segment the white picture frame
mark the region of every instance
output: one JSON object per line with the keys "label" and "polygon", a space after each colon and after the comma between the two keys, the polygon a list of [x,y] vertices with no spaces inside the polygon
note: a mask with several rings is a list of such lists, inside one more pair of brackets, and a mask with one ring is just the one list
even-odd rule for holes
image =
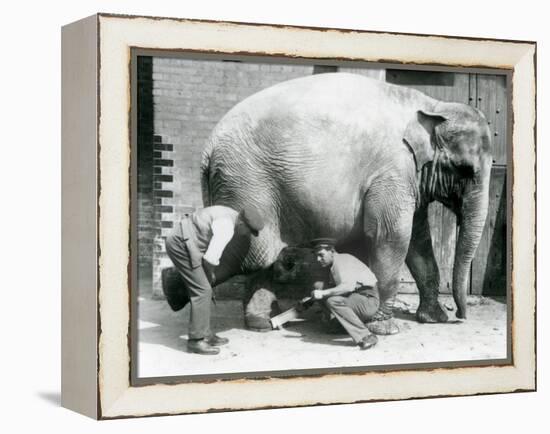
{"label": "white picture frame", "polygon": [[[63,62],[62,137],[63,144],[62,341],[62,406],[98,419],[245,409],[266,408],[528,391],[536,390],[536,358],[535,319],[536,305],[535,262],[536,223],[535,208],[536,44],[532,42],[495,40],[282,26],[99,14],[63,27],[62,45]],[[130,174],[131,48],[175,51],[248,55],[405,64],[428,68],[434,66],[502,69],[511,71],[512,151],[510,157],[512,173],[512,195],[511,286],[512,290],[511,363],[507,365],[361,372],[282,378],[162,383],[134,386],[130,377],[130,313],[132,280],[130,270]]]}

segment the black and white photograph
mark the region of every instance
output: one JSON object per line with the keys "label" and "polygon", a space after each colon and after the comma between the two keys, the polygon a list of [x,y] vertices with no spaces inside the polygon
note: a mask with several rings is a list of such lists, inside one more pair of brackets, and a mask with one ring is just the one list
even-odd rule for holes
{"label": "black and white photograph", "polygon": [[343,62],[301,61],[297,59],[159,52],[137,49],[132,54],[132,289],[132,377],[135,382],[298,375],[394,369],[510,364],[510,199],[508,174],[510,138],[509,97],[510,75],[508,71]]}
{"label": "black and white photograph", "polygon": [[550,139],[548,132],[550,35],[544,3],[532,0],[510,3],[467,0],[449,5],[435,0],[376,2],[341,0],[337,2],[255,1],[83,0],[58,4],[26,0],[6,3],[3,12],[3,160],[2,361],[4,408],[0,431],[40,433],[47,427],[70,433],[290,433],[339,434],[350,430],[381,433],[516,434],[544,427],[550,394],[549,357],[550,304],[548,202]]}

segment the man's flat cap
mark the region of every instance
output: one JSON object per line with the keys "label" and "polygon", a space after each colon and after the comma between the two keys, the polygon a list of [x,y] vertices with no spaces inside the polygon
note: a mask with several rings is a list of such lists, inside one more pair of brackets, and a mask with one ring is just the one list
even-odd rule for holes
{"label": "man's flat cap", "polygon": [[336,239],[332,238],[316,238],[311,241],[311,244],[312,248],[317,249],[328,247],[334,248],[336,244]]}
{"label": "man's flat cap", "polygon": [[254,236],[258,236],[259,231],[264,228],[264,222],[262,217],[256,209],[252,207],[246,207],[241,210],[239,215],[242,221],[249,227],[251,231]]}

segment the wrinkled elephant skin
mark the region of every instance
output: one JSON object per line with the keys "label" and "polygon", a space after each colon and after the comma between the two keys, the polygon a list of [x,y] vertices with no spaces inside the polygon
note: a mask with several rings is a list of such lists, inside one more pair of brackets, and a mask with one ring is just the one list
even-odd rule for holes
{"label": "wrinkled elephant skin", "polygon": [[264,90],[244,100],[227,113],[215,128],[203,153],[202,180],[204,205],[219,204],[239,209],[246,205],[255,206],[265,217],[266,225],[259,235],[246,243],[236,240],[228,248],[228,258],[219,274],[222,280],[235,274],[270,268],[285,246],[303,246],[314,237],[332,237],[338,239],[337,250],[350,252],[368,264],[377,277],[381,299],[381,313],[391,316],[400,270],[406,262],[419,289],[420,301],[416,319],[423,322],[446,321],[447,316],[438,303],[439,272],[433,251],[427,210],[430,202],[439,201],[455,212],[460,226],[453,272],[453,292],[459,318],[466,318],[466,294],[469,269],[483,230],[487,213],[489,180],[492,161],[490,132],[484,114],[468,105],[438,101],[415,90],[352,74],[328,73],[287,81]]}

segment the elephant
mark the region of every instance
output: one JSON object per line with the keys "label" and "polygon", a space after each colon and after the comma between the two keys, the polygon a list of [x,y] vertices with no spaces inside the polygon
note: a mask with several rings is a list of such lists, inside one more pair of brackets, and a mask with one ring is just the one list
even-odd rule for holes
{"label": "elephant", "polygon": [[400,270],[405,262],[418,287],[420,302],[415,316],[418,322],[445,322],[449,318],[438,302],[440,276],[433,250],[428,217],[428,204],[437,200],[455,213],[459,227],[453,268],[452,289],[457,318],[467,319],[466,299],[469,270],[483,231],[488,210],[492,142],[488,123],[482,111],[466,104],[439,101],[413,89],[354,74],[335,72],[292,79],[262,90],[237,104],[216,125],[203,151],[201,163],[201,181],[204,205],[224,205],[239,209],[246,205],[255,206],[265,217],[265,226],[258,236],[248,240],[235,239],[228,245],[217,276],[220,282],[236,274],[269,268],[285,246],[304,246],[315,237],[330,237],[337,240],[336,251],[354,253],[371,268],[377,278],[381,304],[376,317],[378,321],[391,321]]}

